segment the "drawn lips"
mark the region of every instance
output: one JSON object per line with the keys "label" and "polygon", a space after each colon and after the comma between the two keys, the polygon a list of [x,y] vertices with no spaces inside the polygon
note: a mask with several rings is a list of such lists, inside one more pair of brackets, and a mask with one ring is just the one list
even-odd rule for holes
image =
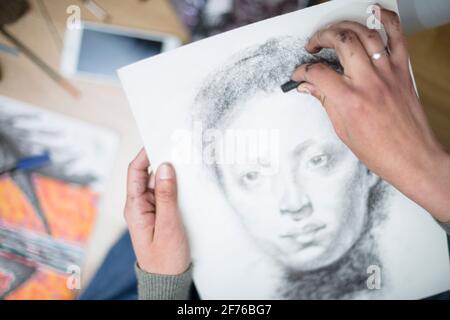
{"label": "drawn lips", "polygon": [[317,232],[325,228],[326,226],[325,224],[311,223],[305,225],[298,230],[297,231],[288,233],[281,235],[282,238],[287,238],[294,239],[299,242],[308,242],[312,241]]}
{"label": "drawn lips", "polygon": [[301,230],[301,234],[315,233],[316,232],[324,228],[325,226],[325,224],[307,224],[309,225],[305,225]]}

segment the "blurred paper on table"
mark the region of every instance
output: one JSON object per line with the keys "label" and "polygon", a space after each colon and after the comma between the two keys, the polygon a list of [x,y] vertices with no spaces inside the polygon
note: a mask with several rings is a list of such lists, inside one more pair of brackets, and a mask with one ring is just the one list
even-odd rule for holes
{"label": "blurred paper on table", "polygon": [[86,244],[94,225],[101,195],[113,164],[117,147],[117,137],[108,130],[57,114],[5,97],[0,96],[0,168],[9,167],[20,159],[48,151],[52,162],[47,166],[30,171],[17,171],[0,175],[0,299],[74,299],[76,283],[70,284],[70,276],[76,276],[80,274]]}
{"label": "blurred paper on table", "polygon": [[[369,1],[344,0],[330,2],[260,22],[212,37],[137,63],[118,71],[153,168],[165,161],[173,162],[177,173],[180,208],[188,232],[194,268],[194,281],[201,297],[205,299],[418,299],[450,289],[450,265],[446,234],[431,216],[365,167],[337,136],[320,102],[312,96],[294,91],[284,94],[279,87],[289,79],[296,65],[321,61],[338,71],[342,69],[333,50],[323,50],[313,56],[304,50],[305,41],[319,28],[339,20],[352,20],[365,24],[373,18]],[[397,10],[395,1],[378,1],[386,8]]]}

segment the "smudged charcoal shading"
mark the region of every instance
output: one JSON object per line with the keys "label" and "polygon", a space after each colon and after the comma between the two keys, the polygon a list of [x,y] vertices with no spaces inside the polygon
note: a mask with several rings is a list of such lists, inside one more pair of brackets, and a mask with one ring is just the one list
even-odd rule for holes
{"label": "smudged charcoal shading", "polygon": [[[194,99],[192,110],[192,123],[201,122],[205,133],[209,129],[223,129],[231,122],[241,109],[235,107],[239,104],[243,104],[250,98],[259,93],[271,93],[280,89],[280,85],[289,80],[294,70],[302,64],[323,63],[331,67],[339,73],[343,73],[343,69],[333,49],[324,49],[315,54],[308,53],[305,49],[306,39],[290,36],[272,38],[262,44],[249,47],[233,55],[226,63],[209,73],[202,83]],[[213,164],[210,168],[216,179],[221,183],[220,170]],[[209,141],[202,136],[202,148],[206,147],[215,142]]]}
{"label": "smudged charcoal shading", "polygon": [[[339,63],[333,50],[325,49],[313,55],[304,50],[305,39],[293,37],[271,39],[260,45],[250,47],[235,54],[230,59],[208,75],[201,84],[192,106],[192,122],[202,122],[204,132],[208,129],[225,130],[239,113],[248,100],[260,93],[270,94],[280,90],[280,85],[288,81],[295,68],[302,64],[312,64],[320,62],[330,66],[339,73],[343,73],[343,68]],[[377,230],[387,218],[385,206],[389,193],[389,187],[383,180],[379,179],[368,191],[367,202],[363,202],[365,219],[362,230],[357,239],[346,252],[331,264],[309,271],[292,270],[285,268],[278,289],[273,292],[274,298],[298,299],[336,299],[357,297],[361,293],[376,297],[377,291],[369,292],[367,288],[367,267],[374,264],[383,269],[383,263],[378,249]],[[223,182],[220,165],[212,164],[206,168],[221,189],[226,199],[230,202]],[[355,192],[348,186],[342,185],[347,195]],[[207,141],[204,136],[202,142],[203,148],[215,141]],[[389,283],[389,275],[383,273],[383,284]]]}
{"label": "smudged charcoal shading", "polygon": [[229,61],[219,68],[211,72],[204,81],[194,100],[193,119],[202,122],[205,129],[224,127],[234,116],[238,110],[233,108],[237,103],[241,104],[259,92],[270,93],[280,89],[280,85],[290,80],[291,74],[300,64],[321,62],[326,64],[342,74],[343,70],[333,50],[325,49],[314,55],[308,53],[304,48],[305,40],[297,37],[272,38],[263,44],[247,48],[231,57]]}
{"label": "smudged charcoal shading", "polygon": [[378,246],[376,233],[383,224],[387,217],[385,205],[389,194],[388,185],[380,179],[379,182],[372,188],[367,206],[368,212],[368,220],[361,236],[351,249],[337,261],[329,266],[312,271],[304,272],[297,272],[294,270],[288,270],[284,275],[284,280],[274,295],[276,297],[281,297],[285,299],[348,299],[358,298],[358,294],[365,292],[376,295],[378,290],[369,291],[367,287],[367,282],[369,275],[367,272],[367,268],[372,265],[378,266],[382,271],[382,284],[383,286],[389,283],[389,274],[385,272],[379,250]]}

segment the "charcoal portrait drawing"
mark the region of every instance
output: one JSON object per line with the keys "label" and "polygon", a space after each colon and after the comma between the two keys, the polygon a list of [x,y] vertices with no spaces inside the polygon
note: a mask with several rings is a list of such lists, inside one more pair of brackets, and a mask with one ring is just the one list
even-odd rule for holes
{"label": "charcoal portrait drawing", "polygon": [[[240,51],[205,78],[195,97],[192,122],[201,122],[204,130],[212,129],[225,130],[241,128],[277,128],[280,133],[277,170],[267,175],[265,168],[273,164],[265,159],[259,159],[256,163],[213,163],[205,165],[205,169],[218,186],[232,209],[258,247],[279,265],[282,272],[278,287],[273,293],[273,297],[288,299],[331,299],[373,297],[378,293],[367,288],[368,267],[374,264],[384,271],[383,286],[387,285],[389,271],[383,269],[383,260],[377,245],[377,229],[382,228],[387,217],[383,209],[388,199],[388,185],[367,169],[337,137],[319,101],[309,95],[296,92],[282,93],[280,85],[288,80],[295,66],[305,63],[324,62],[338,72],[343,71],[333,51],[326,50],[314,55],[308,54],[303,48],[305,40],[293,37],[271,38],[264,43]],[[225,150],[213,147],[218,141],[204,135],[201,144],[210,147],[216,157]]]}

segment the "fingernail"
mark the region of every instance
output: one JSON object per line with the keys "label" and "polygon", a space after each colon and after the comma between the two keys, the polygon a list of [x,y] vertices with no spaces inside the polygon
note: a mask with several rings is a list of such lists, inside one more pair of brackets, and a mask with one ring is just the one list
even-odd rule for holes
{"label": "fingernail", "polygon": [[311,95],[311,91],[307,88],[302,86],[301,84],[298,88],[297,86],[297,91],[301,93],[307,94]]}
{"label": "fingernail", "polygon": [[159,167],[158,174],[158,179],[161,180],[166,180],[173,179],[174,177],[174,173],[173,169],[170,164],[164,163]]}
{"label": "fingernail", "polygon": [[155,189],[155,174],[152,172],[150,176],[149,183],[149,188],[151,189]]}

